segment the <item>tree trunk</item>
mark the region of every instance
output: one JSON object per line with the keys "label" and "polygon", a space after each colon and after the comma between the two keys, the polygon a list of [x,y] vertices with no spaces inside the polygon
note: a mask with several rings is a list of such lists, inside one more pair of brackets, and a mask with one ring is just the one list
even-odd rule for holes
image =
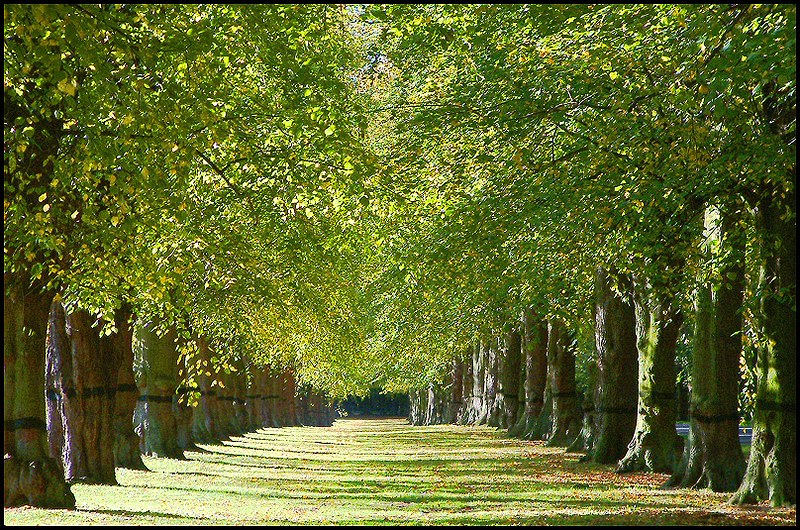
{"label": "tree trunk", "polygon": [[197,451],[200,449],[196,446],[193,434],[193,417],[194,407],[190,403],[192,389],[185,386],[179,386],[173,400],[173,413],[175,416],[177,436],[177,445],[184,451]]}
{"label": "tree trunk", "polygon": [[196,368],[194,376],[197,383],[198,402],[192,413],[192,431],[195,442],[206,444],[217,444],[226,436],[218,424],[218,407],[216,387],[212,385],[215,378],[215,369],[212,365],[211,356],[211,351],[206,337],[199,337],[196,342],[198,349]]}
{"label": "tree trunk", "polygon": [[472,403],[472,408],[470,416],[470,423],[477,424],[485,423],[486,413],[484,396],[484,392],[486,373],[486,358],[484,355],[485,351],[482,341],[477,341],[473,348],[473,380]]}
{"label": "tree trunk", "polygon": [[293,372],[291,369],[287,369],[284,374],[282,381],[284,386],[284,390],[286,397],[288,424],[290,426],[294,426],[299,425],[297,410],[297,400],[296,402],[297,389],[296,380]]}
{"label": "tree trunk", "polygon": [[790,190],[782,200],[779,194],[771,194],[763,199],[759,209],[759,229],[766,237],[763,247],[761,282],[764,287],[760,309],[762,325],[757,364],[757,397],[753,421],[753,436],[749,461],[743,482],[731,501],[738,503],[750,503],[768,499],[773,506],[796,505],[796,229],[795,204],[796,168],[792,167],[790,176],[791,184]]}
{"label": "tree trunk", "polygon": [[596,365],[590,364],[588,368],[587,381],[587,396],[581,401],[582,417],[582,426],[578,435],[571,445],[567,447],[566,452],[575,453],[586,453],[580,460],[585,461],[589,460],[594,448],[596,442],[597,424],[597,417],[595,407],[596,391],[598,378]]}
{"label": "tree trunk", "polygon": [[[75,397],[73,366],[70,352],[72,344],[67,333],[66,314],[58,296],[54,298],[48,318],[48,327],[45,360],[46,406],[47,414],[47,434],[51,457],[60,461],[63,469],[68,461],[67,455],[79,452],[75,449],[67,446],[77,440],[77,436],[70,434],[69,430],[77,427],[77,423],[65,421],[73,413],[65,408],[74,408],[74,404],[69,405],[67,400]],[[70,469],[65,469],[65,481],[74,474]]]}
{"label": "tree trunk", "polygon": [[26,505],[57,508],[75,508],[75,499],[65,479],[60,461],[49,456],[45,417],[45,344],[49,310],[52,294],[45,292],[26,292],[27,278],[5,272],[4,278],[4,507]]}
{"label": "tree trunk", "polygon": [[553,427],[553,402],[551,380],[549,373],[549,365],[548,372],[544,393],[544,399],[540,413],[535,419],[532,430],[524,437],[528,440],[548,440]]}
{"label": "tree trunk", "polygon": [[141,453],[151,456],[181,459],[185,458],[178,443],[177,423],[173,411],[173,400],[176,394],[178,353],[176,341],[177,335],[174,329],[161,338],[148,325],[136,326],[134,339],[135,371],[140,394],[137,415],[139,422],[137,428],[142,440]]}
{"label": "tree trunk", "polygon": [[298,389],[296,400],[298,415],[300,425],[307,426],[312,425],[309,419],[311,416],[311,396],[308,389]]}
{"label": "tree trunk", "polygon": [[133,370],[133,362],[134,358],[132,345],[133,337],[130,311],[124,308],[117,311],[115,318],[117,333],[112,336],[120,355],[120,367],[118,373],[114,417],[114,456],[115,466],[128,469],[147,470],[142,460],[140,450],[140,440],[133,427],[133,418],[139,395],[139,391],[135,383],[135,376]]}
{"label": "tree trunk", "polygon": [[259,401],[260,419],[260,428],[271,427],[270,401],[271,402],[270,372],[268,368],[260,368],[258,372],[260,376],[260,385],[259,389],[260,393]]}
{"label": "tree trunk", "polygon": [[499,344],[497,338],[493,338],[485,342],[486,350],[486,366],[487,366],[484,391],[484,399],[486,412],[485,424],[494,427],[499,427],[499,408],[496,402],[498,386],[499,358]]}
{"label": "tree trunk", "polygon": [[427,389],[415,389],[410,391],[409,395],[410,399],[410,405],[409,422],[411,425],[418,426],[424,425],[425,417],[425,413],[427,409]]}
{"label": "tree trunk", "polygon": [[456,423],[460,410],[463,405],[463,388],[464,366],[463,362],[459,358],[453,361],[451,393],[447,413],[443,421],[449,424]]}
{"label": "tree trunk", "polygon": [[[55,430],[51,433],[51,439],[62,436],[62,440],[51,440],[51,447],[60,449],[66,480],[105,484],[116,484],[114,458],[114,422],[115,396],[118,383],[119,366],[122,355],[115,338],[111,336],[100,336],[100,329],[95,326],[96,318],[85,310],[77,309],[66,315],[60,300],[56,299],[52,305],[49,326],[52,338],[47,347],[47,375],[58,379],[57,384],[48,389],[50,415],[53,425],[60,424],[60,433]],[[60,418],[53,413],[53,396]],[[63,373],[57,375],[59,368]]]}
{"label": "tree trunk", "polygon": [[269,417],[269,427],[275,428],[281,426],[279,420],[279,399],[277,382],[277,378],[274,372],[271,368],[267,368],[267,387],[266,406]]}
{"label": "tree trunk", "polygon": [[516,437],[521,436],[523,430],[526,426],[526,390],[525,385],[527,378],[527,362],[525,330],[525,318],[523,312],[519,321],[520,349],[520,358],[519,365],[520,365],[517,384],[518,389],[517,394],[517,407],[515,424],[509,430],[509,436]]}
{"label": "tree trunk", "polygon": [[265,405],[265,399],[264,401],[265,391],[266,375],[264,371],[257,368],[251,364],[250,367],[251,374],[248,391],[246,398],[247,402],[248,422],[249,430],[256,430],[266,426],[266,416],[264,411]]}
{"label": "tree trunk", "polygon": [[618,472],[643,471],[670,473],[674,472],[682,447],[682,438],[676,433],[676,388],[675,349],[683,318],[681,314],[673,305],[671,300],[656,295],[647,283],[634,279],[634,304],[637,322],[636,326],[639,374],[638,414],[635,433],[627,452],[616,468]]}
{"label": "tree trunk", "polygon": [[548,332],[548,372],[550,380],[552,400],[552,425],[547,441],[547,446],[566,447],[572,444],[580,432],[582,424],[582,416],[578,403],[575,376],[575,357],[571,338],[565,324],[558,320],[552,320]]}
{"label": "tree trunk", "polygon": [[234,406],[234,390],[231,385],[231,381],[230,374],[226,374],[223,369],[217,372],[218,387],[217,385],[217,409],[219,416],[219,428],[225,439],[226,438],[240,434],[236,424],[236,416]]}
{"label": "tree trunk", "polygon": [[[635,432],[637,417],[638,385],[638,360],[635,310],[625,297],[631,294],[630,279],[622,275],[607,272],[600,267],[596,273],[595,294],[595,303],[597,382],[594,395],[595,405],[594,417],[596,429],[591,459],[596,462],[605,464],[616,463],[624,456]],[[612,284],[616,281],[624,296],[613,291]]]}
{"label": "tree trunk", "polygon": [[473,405],[473,380],[474,376],[473,371],[473,357],[469,351],[463,362],[462,387],[462,404],[459,410],[457,418],[457,423],[463,425],[471,423],[471,413]]}
{"label": "tree trunk", "polygon": [[241,433],[250,432],[248,412],[246,404],[247,400],[247,388],[248,382],[245,367],[241,359],[236,362],[237,372],[233,374],[234,392],[234,404],[237,421]]}
{"label": "tree trunk", "polygon": [[692,362],[692,385],[689,435],[680,465],[667,484],[698,488],[709,488],[715,491],[736,491],[745,472],[745,462],[738,435],[739,417],[738,409],[739,365],[742,347],[742,320],[741,311],[744,298],[744,242],[731,230],[734,226],[731,214],[723,211],[721,215],[720,230],[716,237],[712,234],[709,238],[718,241],[730,256],[719,271],[721,281],[715,285],[708,281],[698,289],[696,300],[694,346]]}
{"label": "tree trunk", "polygon": [[[536,317],[530,309],[524,311],[523,318],[522,349],[525,357],[524,402],[524,413],[515,430],[515,435],[528,439],[533,439],[539,418],[543,409],[547,384],[547,353],[548,331],[547,322]],[[535,438],[539,440],[544,433],[539,433]]]}
{"label": "tree trunk", "polygon": [[505,429],[511,429],[516,422],[517,417],[519,386],[521,367],[521,337],[518,330],[512,330],[505,334],[503,342],[498,349],[498,389],[496,398],[498,413],[498,427]]}
{"label": "tree trunk", "polygon": [[437,419],[438,401],[438,397],[434,388],[434,386],[431,382],[426,389],[427,397],[426,401],[427,405],[424,415],[424,420],[423,425],[432,425],[438,423]]}

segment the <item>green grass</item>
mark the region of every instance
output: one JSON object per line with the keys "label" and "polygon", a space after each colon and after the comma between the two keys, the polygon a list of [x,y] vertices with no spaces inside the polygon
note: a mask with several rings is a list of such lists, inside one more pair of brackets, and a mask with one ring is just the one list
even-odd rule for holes
{"label": "green grass", "polygon": [[73,485],[78,508],[72,511],[25,508],[4,510],[4,525],[66,525],[79,524],[130,525],[381,524],[768,524],[796,524],[796,510],[759,506],[743,508],[726,505],[728,495],[702,491],[659,489],[666,476],[647,474],[616,475],[610,467],[577,462],[579,456],[533,442],[508,439],[492,428],[455,426],[411,427],[402,419],[347,419],[337,421],[332,428],[301,427],[263,430],[216,445],[203,446],[204,452],[187,452],[188,460],[146,459],[150,472],[117,469],[118,486]]}

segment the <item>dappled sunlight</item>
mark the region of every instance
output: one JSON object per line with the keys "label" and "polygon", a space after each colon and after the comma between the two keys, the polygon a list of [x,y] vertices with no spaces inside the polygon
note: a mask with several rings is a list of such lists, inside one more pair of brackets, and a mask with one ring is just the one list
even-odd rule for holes
{"label": "dappled sunlight", "polygon": [[78,506],[76,512],[28,509],[5,510],[6,523],[21,524],[294,524],[684,524],[795,524],[796,510],[727,507],[727,495],[701,491],[659,489],[666,476],[650,474],[616,475],[612,467],[578,462],[578,456],[534,442],[505,438],[502,432],[486,427],[445,426],[411,427],[402,419],[362,420],[340,419],[330,428],[295,427],[280,429],[264,429],[215,445],[202,445],[203,452],[187,452],[187,461],[146,458],[150,472],[117,469],[119,486],[74,485]]}

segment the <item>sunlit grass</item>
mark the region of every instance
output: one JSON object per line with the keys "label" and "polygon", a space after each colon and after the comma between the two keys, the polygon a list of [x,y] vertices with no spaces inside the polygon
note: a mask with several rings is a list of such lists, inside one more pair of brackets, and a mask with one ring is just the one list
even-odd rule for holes
{"label": "sunlit grass", "polygon": [[117,469],[118,486],[74,485],[78,507],[73,511],[22,508],[4,511],[4,524],[108,524],[145,525],[214,524],[221,525],[296,524],[796,524],[796,510],[760,507],[742,508],[725,505],[729,495],[700,491],[659,489],[667,476],[647,474],[616,475],[611,467],[580,463],[577,456],[537,443],[505,438],[501,432],[485,427],[445,426],[411,427],[402,419],[362,420],[338,420],[332,428],[304,427],[262,430],[215,445],[201,446],[206,451],[187,453],[188,460],[146,459],[150,472]]}

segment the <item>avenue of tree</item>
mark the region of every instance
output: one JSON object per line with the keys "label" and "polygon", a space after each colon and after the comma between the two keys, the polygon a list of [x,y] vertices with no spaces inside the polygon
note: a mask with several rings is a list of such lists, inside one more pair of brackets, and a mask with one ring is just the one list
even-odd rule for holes
{"label": "avenue of tree", "polygon": [[[670,473],[669,486],[731,491],[733,503],[796,504],[796,198],[796,7],[792,5],[168,5],[5,5],[4,19],[4,505],[75,506],[69,484],[78,481],[115,484],[115,467],[143,468],[141,454],[181,459],[183,451],[252,429],[290,425],[331,425],[334,400],[380,388],[411,394],[411,423],[486,423],[527,439],[542,439],[618,469]],[[677,435],[677,348],[689,347],[690,431],[687,441]],[[747,462],[738,440],[742,414],[752,415],[753,443]]]}

